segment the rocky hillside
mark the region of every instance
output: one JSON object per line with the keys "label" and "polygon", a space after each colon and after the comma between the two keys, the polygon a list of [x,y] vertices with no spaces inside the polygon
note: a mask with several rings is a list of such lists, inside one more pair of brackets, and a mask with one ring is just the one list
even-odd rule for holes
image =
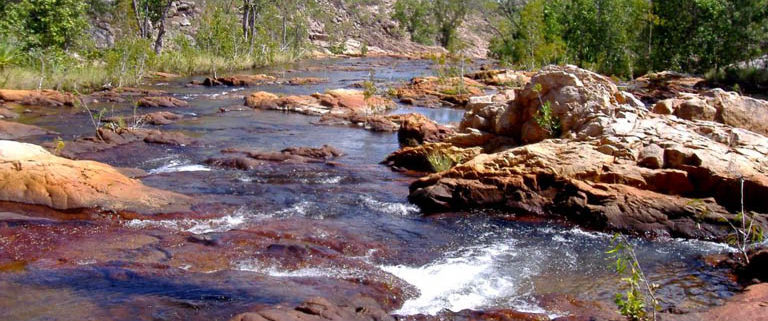
{"label": "rocky hillside", "polygon": [[[361,3],[339,0],[319,0],[309,22],[309,41],[323,54],[341,53],[353,55],[360,55],[362,47],[367,47],[368,54],[377,55],[423,56],[425,54],[447,52],[443,47],[423,45],[413,42],[392,17],[395,0],[374,0]],[[201,18],[206,6],[206,0],[177,0],[172,3],[168,14],[167,39],[173,39],[181,35],[194,42],[193,36],[200,26]],[[487,24],[481,16],[474,14],[459,29],[459,37],[467,45],[463,53],[474,58],[483,58],[487,57],[490,34],[487,29]],[[119,18],[107,13],[94,16],[91,20],[90,34],[97,47],[104,48],[113,46],[121,33]]]}

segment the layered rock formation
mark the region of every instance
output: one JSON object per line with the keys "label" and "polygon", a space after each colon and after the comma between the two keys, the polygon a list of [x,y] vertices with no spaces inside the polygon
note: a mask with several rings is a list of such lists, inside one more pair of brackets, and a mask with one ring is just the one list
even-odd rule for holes
{"label": "layered rock formation", "polygon": [[[723,219],[733,219],[740,208],[742,196],[745,209],[754,213],[768,213],[768,201],[760,195],[768,195],[768,138],[747,130],[706,121],[693,121],[650,113],[629,94],[622,92],[606,77],[572,66],[558,67],[551,66],[543,69],[507,104],[490,103],[477,105],[466,114],[461,126],[465,133],[444,140],[450,148],[481,147],[485,152],[449,170],[420,179],[412,184],[410,199],[429,212],[478,207],[497,207],[519,213],[557,216],[595,229],[696,238],[724,238],[731,230]],[[490,142],[503,137],[507,147],[489,146]],[[543,121],[543,108],[550,108],[550,121]],[[766,223],[765,215],[757,214],[759,222]]]}
{"label": "layered rock formation", "polygon": [[35,90],[26,90],[0,89],[0,103],[15,103],[23,105],[50,106],[58,107],[59,106],[73,106],[79,102],[79,98],[73,94],[65,93],[53,90],[43,90],[39,91]]}
{"label": "layered rock formation", "polygon": [[393,101],[379,96],[366,97],[362,91],[346,89],[336,89],[321,93],[317,93],[306,96],[285,96],[281,97],[271,93],[265,92],[255,92],[246,97],[246,105],[253,108],[288,111],[311,115],[324,115],[329,113],[337,115],[345,115],[362,114],[369,115],[383,112],[396,106]]}
{"label": "layered rock formation", "polygon": [[96,208],[113,211],[160,212],[180,210],[189,206],[193,202],[189,197],[148,187],[136,180],[128,178],[109,165],[91,161],[75,161],[55,156],[39,146],[11,141],[0,141],[0,200],[5,201],[47,206],[56,209],[63,210],[89,208]]}
{"label": "layered rock formation", "polygon": [[766,101],[744,96],[734,92],[726,92],[721,89],[713,89],[700,94],[683,93],[675,97],[660,101],[654,105],[653,111],[662,114],[673,114],[683,119],[690,120],[699,120],[714,121],[736,127],[747,129],[763,135],[768,135],[768,102]]}
{"label": "layered rock formation", "polygon": [[397,89],[396,95],[402,103],[421,106],[432,107],[449,106],[462,108],[468,104],[470,97],[483,94],[484,85],[472,79],[464,77],[441,78],[435,77],[421,77],[412,79],[410,83],[403,86]]}

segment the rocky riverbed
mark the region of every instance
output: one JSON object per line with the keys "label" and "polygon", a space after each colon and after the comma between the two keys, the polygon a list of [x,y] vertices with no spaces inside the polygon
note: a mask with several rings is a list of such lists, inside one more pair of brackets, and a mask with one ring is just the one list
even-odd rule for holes
{"label": "rocky riverbed", "polygon": [[[734,249],[722,243],[731,231],[722,218],[735,218],[744,182],[744,208],[765,224],[768,142],[760,120],[732,116],[746,110],[765,108],[764,102],[720,92],[676,92],[659,97],[645,87],[636,98],[606,78],[574,67],[549,67],[535,74],[510,71],[485,71],[435,83],[429,61],[385,58],[310,61],[208,80],[204,77],[163,79],[140,88],[121,88],[80,97],[54,92],[0,91],[0,228],[0,316],[5,320],[439,320],[620,320],[612,297],[621,290],[608,251],[614,231],[627,233],[650,280],[657,284],[664,320],[712,319],[738,311],[745,320],[765,312],[763,283],[740,291],[764,275],[735,273]],[[537,110],[547,101],[558,124],[556,132],[536,121]],[[378,91],[372,93],[358,87],[373,74]],[[451,162],[433,174],[436,154]],[[467,92],[454,92],[455,82],[466,85]],[[754,254],[757,270],[766,255]]]}

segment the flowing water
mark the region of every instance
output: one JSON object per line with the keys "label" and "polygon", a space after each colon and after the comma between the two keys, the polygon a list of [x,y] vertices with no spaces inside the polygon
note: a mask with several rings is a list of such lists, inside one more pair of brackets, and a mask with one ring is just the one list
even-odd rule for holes
{"label": "flowing water", "polygon": [[[308,76],[328,78],[328,83],[305,86],[264,86],[252,88],[210,88],[185,86],[192,78],[151,85],[190,102],[190,108],[176,109],[187,117],[161,129],[181,131],[199,140],[196,145],[177,147],[163,145],[129,144],[85,157],[117,166],[142,168],[150,174],[141,180],[148,185],[194,196],[207,204],[197,214],[136,217],[68,213],[0,203],[0,212],[21,213],[29,218],[0,219],[0,320],[168,320],[187,319],[225,320],[238,312],[279,303],[296,303],[313,296],[341,298],[360,294],[374,297],[397,314],[434,314],[442,310],[509,308],[558,316],[568,312],[554,311],[541,301],[546,295],[566,295],[589,301],[610,302],[620,286],[608,251],[612,236],[560,224],[523,220],[500,212],[480,211],[425,217],[406,200],[411,179],[378,163],[398,147],[396,134],[371,132],[358,128],[314,125],[315,117],[272,111],[239,111],[220,113],[218,108],[243,104],[243,95],[258,90],[289,94],[305,94],[348,86],[374,76],[380,88],[431,72],[429,62],[380,58],[314,61],[263,70],[284,77]],[[721,303],[739,288],[725,271],[708,267],[699,259],[704,255],[730,251],[726,246],[701,241],[632,239],[640,260],[650,279],[658,284],[663,306],[692,311]],[[202,165],[206,158],[220,156],[223,148],[245,148],[273,151],[292,146],[321,146],[327,143],[346,152],[335,164],[268,164],[251,171],[227,170]],[[54,130],[59,134],[30,138],[29,142],[42,143],[58,137],[68,140],[93,131],[85,113],[67,109],[49,109],[24,115],[22,121]],[[395,113],[420,112],[441,123],[459,122],[464,111],[401,106]],[[91,106],[114,114],[131,115],[130,102]]]}

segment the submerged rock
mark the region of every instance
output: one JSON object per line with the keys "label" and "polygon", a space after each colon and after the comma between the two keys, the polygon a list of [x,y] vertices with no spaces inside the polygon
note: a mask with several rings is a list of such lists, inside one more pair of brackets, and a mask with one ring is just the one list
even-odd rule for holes
{"label": "submerged rock", "polygon": [[[479,106],[466,114],[461,126],[465,132],[443,140],[457,149],[474,145],[491,154],[481,154],[448,170],[420,179],[412,184],[410,199],[428,212],[484,207],[498,207],[519,213],[558,216],[595,229],[681,237],[723,239],[731,230],[722,218],[733,219],[741,198],[740,181],[744,181],[744,205],[746,210],[768,214],[768,201],[760,195],[768,195],[768,138],[745,130],[709,122],[691,121],[649,113],[644,108],[631,105],[626,99],[616,99],[623,94],[605,77],[572,66],[543,68],[515,99],[505,104],[493,103]],[[552,119],[559,127],[558,135],[544,128],[537,116],[543,101],[550,106]],[[758,214],[758,221],[766,223],[766,215]],[[399,153],[406,155],[415,151],[404,149]],[[508,139],[507,143],[499,143],[499,138]]]}
{"label": "submerged rock", "polygon": [[129,125],[137,124],[138,125],[146,124],[153,125],[166,125],[171,124],[183,118],[183,115],[177,114],[170,112],[164,111],[155,112],[141,115],[122,117],[124,116],[119,116],[106,118],[102,120],[103,122],[114,123],[120,123],[121,121]]}
{"label": "submerged rock", "polygon": [[375,300],[364,297],[359,297],[346,304],[336,304],[324,298],[314,298],[301,304],[296,307],[285,307],[279,306],[265,309],[255,312],[251,312],[240,314],[229,320],[231,321],[266,321],[271,320],[294,321],[392,321],[396,320],[386,312]]}
{"label": "submerged rock", "polygon": [[172,97],[168,96],[150,96],[148,97],[143,97],[137,101],[137,106],[142,107],[162,107],[167,108],[188,107],[188,102]]}
{"label": "submerged rock", "polygon": [[73,94],[60,92],[53,90],[43,90],[39,91],[35,90],[26,90],[0,89],[0,102],[9,102],[23,105],[46,106],[51,106],[55,107],[62,106],[74,106],[79,102],[79,98]]}
{"label": "submerged rock", "polygon": [[[181,146],[193,144],[197,141],[182,133],[178,132],[167,132],[154,129],[138,128],[117,128],[113,129],[105,127],[100,127],[97,131],[96,135],[76,139],[70,142],[65,142],[64,147],[59,150],[59,155],[65,157],[74,159],[85,153],[99,152],[107,150],[123,145],[137,142]],[[50,148],[54,148],[57,146],[45,146]]]}
{"label": "submerged rock", "polygon": [[0,139],[15,139],[24,137],[48,134],[52,132],[37,126],[29,125],[10,121],[0,120]]}
{"label": "submerged rock", "polygon": [[179,210],[189,206],[193,200],[186,196],[145,186],[138,181],[127,177],[108,165],[91,161],[75,161],[55,156],[39,146],[11,141],[0,141],[0,181],[3,185],[0,189],[0,200],[5,201],[47,206],[56,209],[62,210],[88,208],[97,208],[105,210],[120,211],[155,212]]}
{"label": "submerged rock", "polygon": [[243,170],[250,170],[262,165],[266,162],[289,163],[299,164],[304,163],[325,163],[336,158],[343,156],[343,152],[329,145],[325,145],[319,148],[305,147],[292,147],[284,149],[278,152],[241,149],[228,149],[222,150],[222,153],[229,154],[240,154],[242,155],[219,158],[210,158],[205,161],[206,164],[219,167]]}
{"label": "submerged rock", "polygon": [[663,320],[684,321],[710,321],[733,320],[765,320],[768,315],[768,283],[762,283],[747,287],[745,291],[736,295],[728,300],[724,305],[712,308],[703,312],[684,314],[662,314]]}

